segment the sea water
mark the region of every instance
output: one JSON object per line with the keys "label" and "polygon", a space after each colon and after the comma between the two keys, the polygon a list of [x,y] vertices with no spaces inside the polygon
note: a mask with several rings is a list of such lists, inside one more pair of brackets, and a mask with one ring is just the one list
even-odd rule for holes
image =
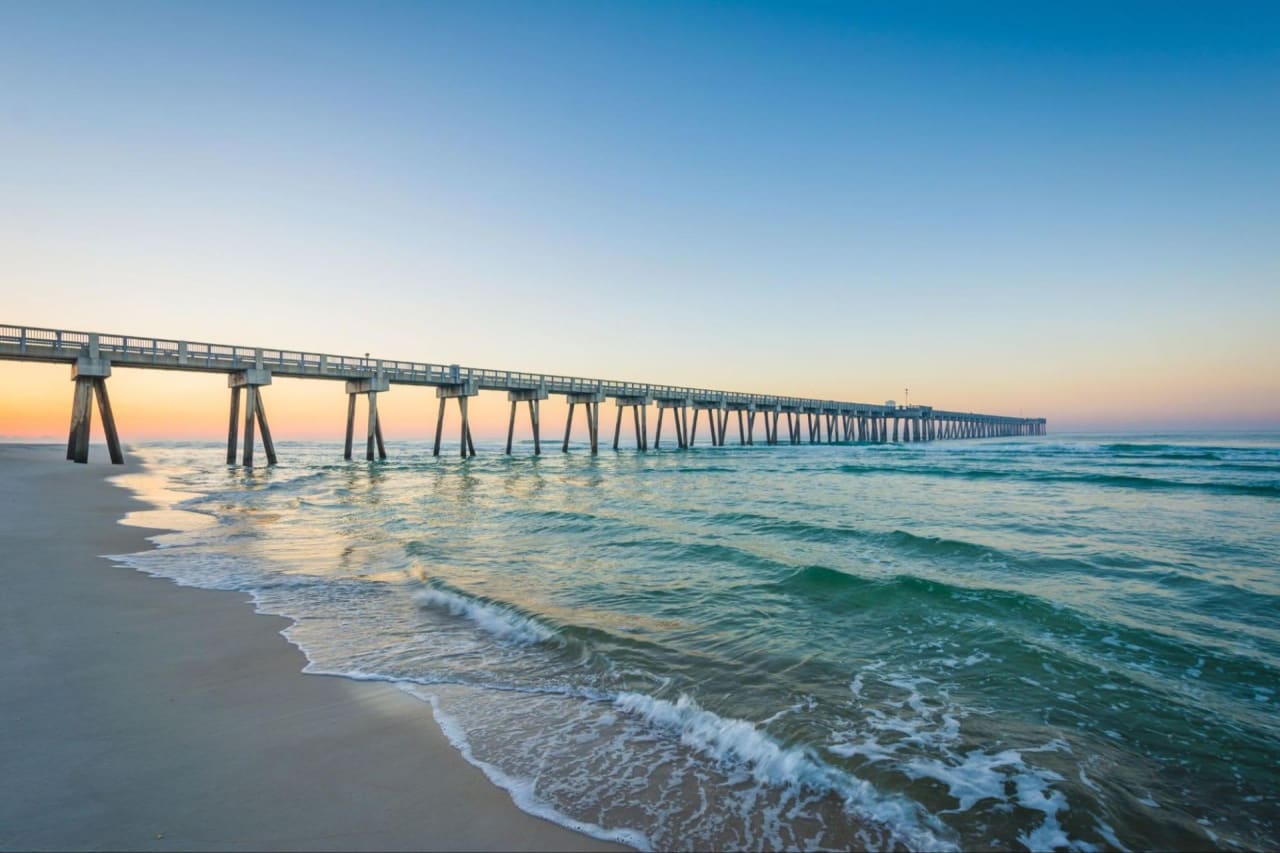
{"label": "sea water", "polygon": [[278,467],[229,468],[214,444],[152,444],[137,449],[148,470],[125,483],[186,519],[152,551],[120,558],[130,566],[192,586],[248,591],[259,609],[295,620],[286,636],[307,654],[309,672],[392,682],[420,698],[458,748],[528,810],[588,832],[644,848],[1188,849],[1280,847],[1280,436],[1059,436],[903,445],[732,446],[684,451],[544,454],[484,445],[475,459],[432,458],[427,444],[391,444],[388,462],[343,462],[337,445],[280,442]]}

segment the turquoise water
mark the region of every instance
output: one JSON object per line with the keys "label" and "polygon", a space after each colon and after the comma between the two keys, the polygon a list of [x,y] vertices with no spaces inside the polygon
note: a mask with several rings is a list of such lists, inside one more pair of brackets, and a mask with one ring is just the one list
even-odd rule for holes
{"label": "turquoise water", "polygon": [[308,654],[310,671],[395,682],[433,704],[451,739],[525,808],[603,836],[653,848],[1274,848],[1280,844],[1280,436],[1050,436],[927,444],[699,448],[689,451],[504,455],[483,445],[474,460],[432,459],[427,444],[392,444],[387,463],[343,462],[337,445],[280,443],[280,466],[249,471],[226,467],[216,445],[158,444],[139,448],[149,473],[125,480],[155,502],[193,512],[185,530],[160,537],[161,550],[128,557],[129,565],[192,585],[252,591],[259,609],[295,618],[289,637]]}

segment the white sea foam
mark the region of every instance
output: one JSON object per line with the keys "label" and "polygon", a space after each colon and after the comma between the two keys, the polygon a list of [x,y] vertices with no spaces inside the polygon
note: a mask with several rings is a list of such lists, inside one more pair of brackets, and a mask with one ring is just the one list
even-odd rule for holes
{"label": "white sea foam", "polygon": [[445,736],[467,761],[481,770],[492,783],[508,792],[517,806],[526,812],[590,836],[600,839],[630,846],[643,851],[653,850],[653,844],[643,832],[632,828],[607,829],[596,824],[575,819],[559,811],[538,797],[535,792],[535,780],[514,777],[493,764],[479,759],[475,756],[464,730],[457,720],[443,711],[438,698],[428,690],[404,683],[400,688],[430,704],[435,718]]}
{"label": "white sea foam", "polygon": [[620,710],[638,716],[650,725],[677,733],[682,744],[712,758],[723,767],[743,767],[748,777],[761,784],[783,787],[808,787],[818,791],[831,791],[841,796],[849,810],[884,827],[900,841],[911,847],[935,850],[954,848],[952,842],[934,832],[942,826],[912,801],[902,797],[881,793],[872,784],[824,763],[805,750],[782,745],[747,721],[724,717],[701,708],[695,700],[683,694],[674,702],[642,694],[623,692],[613,702]]}
{"label": "white sea foam", "polygon": [[[913,779],[929,778],[944,785],[957,806],[939,814],[990,809],[1005,810],[1013,803],[1042,813],[1040,824],[1018,835],[1019,841],[1033,850],[1067,848],[1084,851],[1094,849],[1089,843],[1069,838],[1058,820],[1058,812],[1068,809],[1067,797],[1055,786],[1064,780],[1056,771],[1030,765],[1024,756],[1029,753],[1071,753],[1068,742],[1057,738],[1035,747],[999,750],[961,749],[960,721],[964,712],[950,701],[945,687],[927,677],[900,672],[875,672],[865,667],[855,678],[855,696],[869,691],[873,677],[883,687],[906,693],[900,698],[884,698],[878,707],[866,707],[857,723],[825,748],[832,754],[848,757],[860,756],[873,763],[887,764]],[[944,659],[937,664],[947,666]]]}
{"label": "white sea foam", "polygon": [[[682,650],[679,641],[661,649],[662,632],[626,634],[629,653],[588,658],[594,638],[573,641],[573,655],[560,648],[570,631],[514,592],[519,560],[481,589],[520,608],[460,591],[485,578],[466,549],[433,537],[424,519],[445,525],[455,484],[447,475],[425,487],[406,475],[397,482],[390,467],[327,466],[324,472],[285,481],[283,469],[251,476],[222,471],[220,461],[188,484],[207,494],[180,504],[219,522],[195,536],[159,536],[156,544],[169,554],[128,555],[118,561],[182,583],[250,594],[259,610],[296,618],[286,634],[311,660],[306,670],[426,687],[457,717],[450,740],[527,810],[591,834],[638,846],[672,847],[674,838],[740,848],[939,847],[960,833],[964,843],[1090,850],[1092,843],[1122,849],[1119,836],[1142,845],[1142,822],[1121,816],[1114,829],[1099,817],[1121,815],[1107,801],[1118,788],[1110,763],[1033,753],[1070,751],[1063,740],[1033,747],[1049,736],[1037,714],[1003,725],[1007,704],[1082,711],[1073,706],[1091,701],[1073,668],[1055,653],[1030,661],[1002,655],[1006,623],[986,618],[982,640],[969,633],[978,627],[986,601],[954,593],[948,608],[977,607],[972,621],[926,615],[887,627],[892,642],[915,643],[887,653],[880,645],[830,650],[840,661],[865,660],[869,652],[889,657],[831,684],[804,688],[821,697],[820,710],[801,715],[792,686],[781,679],[760,691],[740,696],[693,667],[668,671],[652,662]],[[1044,635],[1053,648],[1068,645],[1101,661],[1098,683],[1090,686],[1118,700],[1108,709],[1097,706],[1096,720],[1066,730],[1080,755],[1098,754],[1090,745],[1106,737],[1106,752],[1132,753],[1143,745],[1126,722],[1140,715],[1131,682],[1135,674],[1186,678],[1180,686],[1207,685],[1227,678],[1215,659],[1180,656],[1157,667],[1146,660],[1146,650],[1128,640],[1144,635],[1133,627],[1104,630],[1082,649],[1070,632]],[[417,557],[431,560],[435,581],[412,599],[416,585],[399,583],[396,573]],[[865,800],[849,796],[850,811],[872,820],[846,820],[837,797],[859,784],[854,773],[875,781]],[[1244,693],[1253,714],[1275,706],[1273,687],[1254,685]],[[903,556],[868,553],[876,563],[864,573],[873,578],[881,565],[895,566],[894,575],[911,570]],[[721,703],[754,722],[716,715],[696,703]],[[1181,806],[1175,794],[1161,790],[1164,811],[1155,811],[1153,821]],[[1261,797],[1242,797],[1243,815],[1259,814]],[[1128,803],[1145,789],[1139,782],[1122,795]],[[423,550],[402,548],[411,536],[423,540]],[[469,689],[493,694],[473,704]],[[488,512],[468,503],[466,519]],[[1223,845],[1238,846],[1222,823]],[[787,729],[786,741],[766,733]],[[1142,805],[1160,810],[1148,793]]]}
{"label": "white sea foam", "polygon": [[436,586],[416,591],[412,597],[422,606],[442,609],[453,615],[467,618],[482,630],[505,641],[528,645],[551,641],[557,636],[554,630],[508,606],[479,600]]}
{"label": "white sea foam", "polygon": [[951,796],[958,801],[958,811],[967,811],[979,802],[988,799],[1005,800],[1005,782],[1008,776],[1004,769],[1022,765],[1021,754],[1015,750],[1007,750],[991,755],[976,749],[958,763],[945,763],[939,759],[918,758],[907,761],[903,769],[913,779],[925,777],[934,779],[946,785]]}
{"label": "white sea foam", "polygon": [[1127,853],[1128,848],[1122,844],[1116,835],[1113,827],[1106,823],[1098,820],[1095,824],[1095,829],[1098,833],[1100,837],[1115,849]]}

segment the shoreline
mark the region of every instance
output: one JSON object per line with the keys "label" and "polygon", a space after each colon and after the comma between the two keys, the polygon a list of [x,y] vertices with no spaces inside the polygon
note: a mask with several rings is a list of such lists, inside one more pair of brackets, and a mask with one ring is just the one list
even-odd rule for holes
{"label": "shoreline", "polygon": [[305,655],[282,635],[291,620],[258,613],[245,593],[181,587],[102,558],[154,548],[147,538],[164,530],[121,524],[126,514],[154,509],[108,477],[141,471],[137,460],[123,467],[101,465],[102,448],[93,447],[91,469],[64,461],[59,445],[0,444],[0,533],[3,537],[6,593],[0,600],[0,684],[0,758],[6,770],[0,798],[0,849],[324,850],[628,850],[525,812],[452,746],[426,704],[392,685],[304,674]]}

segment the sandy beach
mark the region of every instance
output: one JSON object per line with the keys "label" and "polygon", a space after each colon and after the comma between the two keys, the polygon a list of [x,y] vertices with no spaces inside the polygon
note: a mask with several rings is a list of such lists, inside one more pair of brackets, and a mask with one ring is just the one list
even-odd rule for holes
{"label": "sandy beach", "polygon": [[143,506],[105,478],[123,471],[105,464],[105,449],[94,446],[90,466],[68,464],[60,446],[0,444],[0,536],[4,591],[0,599],[0,849],[545,850],[620,849],[522,812],[450,746],[423,704],[389,685],[301,674],[306,658],[279,634],[288,620],[256,614],[243,594],[190,589],[114,565],[100,556],[143,550],[150,531],[117,523],[124,514]]}

